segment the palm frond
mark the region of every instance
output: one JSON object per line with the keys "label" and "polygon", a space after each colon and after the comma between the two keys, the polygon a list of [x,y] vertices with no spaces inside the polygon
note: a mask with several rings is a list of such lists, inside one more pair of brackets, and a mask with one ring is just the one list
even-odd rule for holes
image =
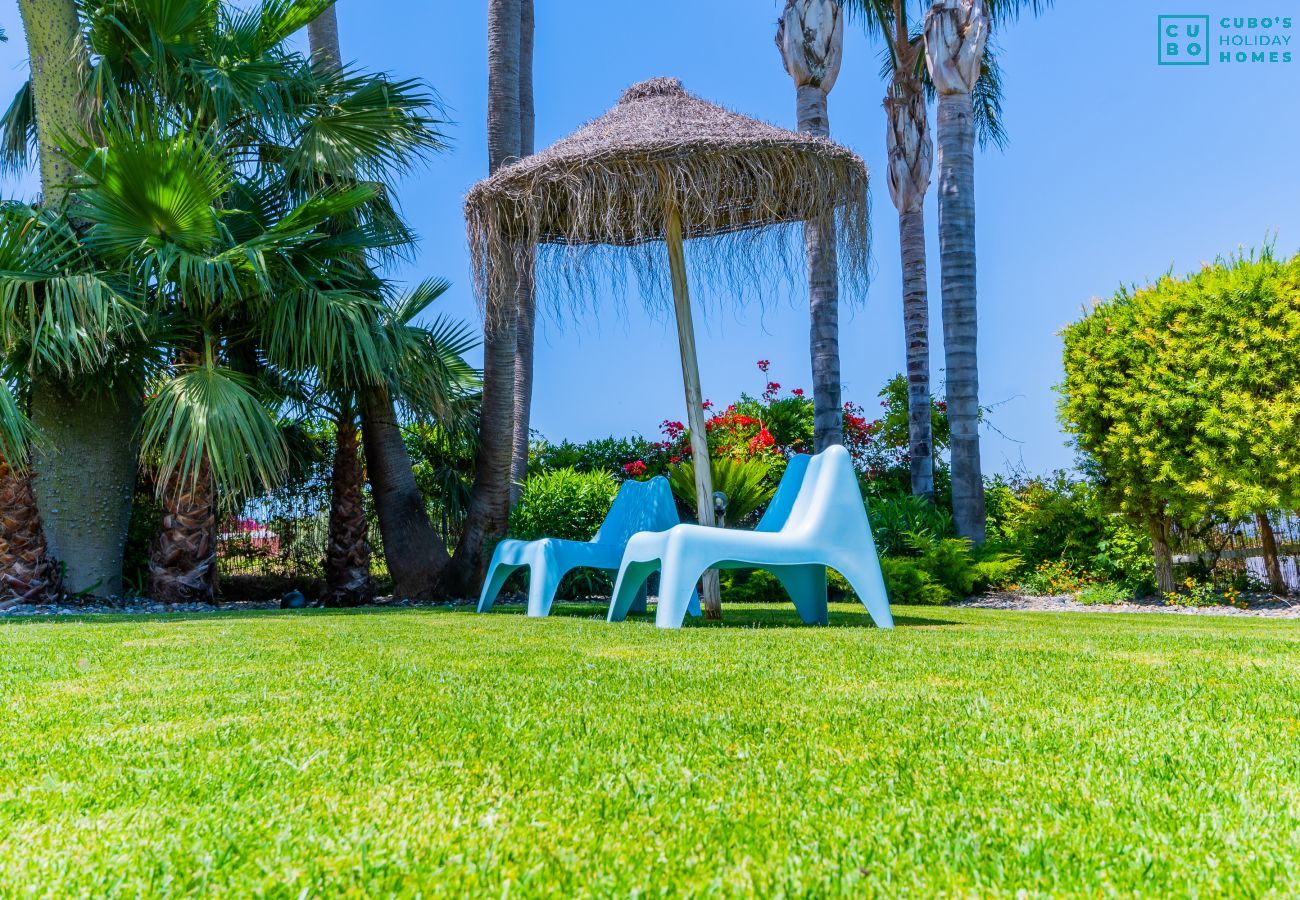
{"label": "palm frond", "polygon": [[160,491],[175,476],[192,484],[200,476],[205,463],[221,489],[245,493],[277,483],[288,461],[283,438],[269,409],[253,391],[249,377],[218,366],[210,360],[178,371],[156,385],[155,392],[146,407],[143,425],[142,453],[158,458]]}
{"label": "palm frond", "polygon": [[18,174],[30,168],[37,151],[37,138],[33,96],[30,79],[19,88],[0,121],[0,170],[12,174]]}
{"label": "palm frond", "polygon": [[27,464],[28,450],[33,434],[31,423],[23,412],[8,383],[0,379],[0,459],[12,469],[23,471]]}

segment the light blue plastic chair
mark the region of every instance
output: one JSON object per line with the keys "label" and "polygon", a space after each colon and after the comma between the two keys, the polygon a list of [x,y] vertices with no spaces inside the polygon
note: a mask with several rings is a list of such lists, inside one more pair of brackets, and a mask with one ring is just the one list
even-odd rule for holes
{"label": "light blue plastic chair", "polygon": [[814,456],[793,456],[764,517],[753,532],[681,524],[657,534],[636,534],[626,545],[607,620],[622,621],[653,571],[662,570],[655,624],[662,628],[680,628],[695,584],[707,569],[763,568],[773,573],[787,590],[805,624],[827,624],[828,616],[826,568],[835,568],[852,585],[878,628],[894,627],[879,559],[851,458],[843,447],[833,446]]}
{"label": "light blue plastic chair", "polygon": [[[490,609],[507,579],[520,568],[530,568],[527,615],[538,618],[548,615],[560,582],[567,573],[577,568],[592,568],[613,571],[618,569],[628,540],[635,534],[659,532],[677,525],[680,521],[668,481],[660,476],[644,482],[628,481],[621,486],[602,525],[590,542],[546,538],[532,541],[504,540],[495,548],[477,609],[481,613]],[[645,612],[645,582],[630,600],[627,611]],[[699,615],[698,597],[692,594],[687,603],[693,614]]]}

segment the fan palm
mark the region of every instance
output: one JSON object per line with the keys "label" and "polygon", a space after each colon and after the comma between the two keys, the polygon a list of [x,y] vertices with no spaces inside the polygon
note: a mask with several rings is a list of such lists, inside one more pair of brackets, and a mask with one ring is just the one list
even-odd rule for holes
{"label": "fan palm", "polygon": [[[89,70],[96,128],[61,138],[63,154],[79,170],[74,199],[78,238],[93,261],[119,277],[143,313],[144,344],[163,351],[148,372],[151,400],[143,421],[144,450],[156,457],[173,539],[161,551],[153,581],[165,600],[209,592],[212,486],[241,490],[275,478],[285,456],[272,422],[276,399],[265,388],[261,373],[330,369],[358,381],[380,384],[390,361],[375,326],[383,315],[382,284],[368,261],[401,251],[412,239],[389,199],[388,180],[442,145],[435,123],[436,100],[419,85],[339,70],[315,71],[306,59],[283,48],[284,38],[319,14],[329,3],[279,0],[244,9],[211,0],[180,0],[155,7],[121,1],[84,7],[85,42],[97,54]],[[18,148],[31,125],[11,107],[5,147]],[[71,374],[84,379],[98,370],[88,365]]]}

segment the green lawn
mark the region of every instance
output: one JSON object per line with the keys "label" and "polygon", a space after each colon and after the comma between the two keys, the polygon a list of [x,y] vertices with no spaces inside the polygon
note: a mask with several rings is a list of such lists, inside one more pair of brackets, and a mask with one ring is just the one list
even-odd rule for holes
{"label": "green lawn", "polygon": [[860,608],[840,606],[828,630],[798,627],[789,608],[730,608],[726,626],[664,633],[641,621],[608,626],[588,608],[562,608],[548,620],[441,610],[233,614],[189,617],[0,621],[0,894],[23,885],[47,895],[118,893],[425,893],[459,895],[677,894],[704,889],[763,894],[1071,892],[1291,894],[1300,889],[1300,623],[1166,615],[1042,614],[899,607],[897,631],[876,631]]}

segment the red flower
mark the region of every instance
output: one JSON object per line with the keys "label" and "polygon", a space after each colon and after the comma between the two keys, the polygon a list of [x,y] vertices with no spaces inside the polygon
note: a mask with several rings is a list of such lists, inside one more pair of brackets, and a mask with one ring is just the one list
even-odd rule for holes
{"label": "red flower", "polygon": [[767,373],[770,367],[770,361],[766,359],[761,359],[757,361],[757,366],[762,373]]}
{"label": "red flower", "polygon": [[642,475],[646,473],[647,467],[644,461],[637,460],[624,465],[623,469],[626,474],[634,477]]}
{"label": "red flower", "polygon": [[792,394],[796,397],[802,398],[806,394],[802,388],[796,388],[792,390]]}
{"label": "red flower", "polygon": [[677,455],[670,458],[670,463],[675,465],[680,463],[683,458],[681,455]]}
{"label": "red flower", "polygon": [[775,444],[775,439],[764,425],[760,430],[756,436],[750,440],[748,448],[751,453],[756,453],[764,449],[771,447]]}
{"label": "red flower", "polygon": [[703,400],[702,406],[705,411],[711,410],[714,406],[713,401],[709,400]]}

